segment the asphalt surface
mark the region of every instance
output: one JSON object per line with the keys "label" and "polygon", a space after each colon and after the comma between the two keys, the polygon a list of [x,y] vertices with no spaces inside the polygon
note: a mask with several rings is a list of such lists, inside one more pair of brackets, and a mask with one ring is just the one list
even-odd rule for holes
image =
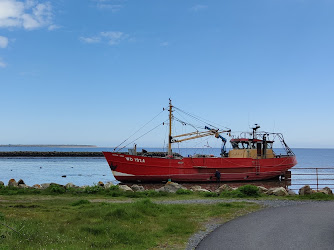
{"label": "asphalt surface", "polygon": [[200,250],[219,249],[236,249],[240,250],[247,249],[264,249],[268,250],[273,249],[313,249],[334,249],[334,202],[316,202],[312,203],[269,208],[243,216],[226,223],[219,227],[200,242],[196,249]]}

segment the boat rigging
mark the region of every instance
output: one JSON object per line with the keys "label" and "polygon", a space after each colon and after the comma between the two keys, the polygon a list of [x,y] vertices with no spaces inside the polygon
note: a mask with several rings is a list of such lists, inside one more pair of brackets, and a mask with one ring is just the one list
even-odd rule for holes
{"label": "boat rigging", "polygon": [[[221,135],[226,134],[230,137],[231,129],[221,129],[177,108],[173,106],[170,99],[168,109],[169,115],[168,120],[169,124],[168,131],[168,149],[166,153],[160,152],[147,152],[137,153],[136,150],[129,150],[129,153],[121,152],[103,152],[104,155],[116,179],[120,181],[165,181],[170,178],[176,181],[214,181],[214,174],[217,169],[221,172],[223,181],[246,180],[258,180],[267,179],[282,175],[289,169],[297,164],[296,157],[285,141],[282,134],[278,133],[259,132],[260,126],[256,123],[251,132],[244,132],[237,136],[233,136],[230,141],[232,148],[227,153],[226,148],[227,139]],[[203,155],[201,156],[196,155],[185,157],[178,154],[173,154],[172,149],[172,144],[207,137],[212,136],[222,141],[222,148],[220,157]],[[172,129],[175,109],[182,112],[201,122],[207,124],[203,127],[194,125],[183,121],[179,118],[174,119],[184,125],[190,124],[196,131],[176,135],[172,135]],[[274,140],[278,138],[285,150],[285,154],[276,154],[273,149]],[[154,129],[166,123],[165,122],[158,124]]]}

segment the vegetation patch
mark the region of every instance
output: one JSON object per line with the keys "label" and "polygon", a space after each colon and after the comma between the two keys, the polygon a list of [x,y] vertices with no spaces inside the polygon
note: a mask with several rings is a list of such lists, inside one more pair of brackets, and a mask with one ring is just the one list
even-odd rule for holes
{"label": "vegetation patch", "polygon": [[73,206],[77,206],[81,205],[90,204],[91,202],[87,200],[80,200],[78,201],[77,201],[71,204]]}
{"label": "vegetation patch", "polygon": [[45,199],[34,200],[32,204],[27,195],[23,206],[15,201],[8,201],[0,206],[0,218],[3,225],[0,225],[0,249],[85,249],[89,248],[126,249],[152,249],[167,246],[171,249],[184,249],[190,236],[202,228],[205,223],[212,220],[225,221],[231,219],[237,215],[241,215],[261,208],[257,204],[243,203],[195,204],[157,204],[146,198],[130,203],[121,203],[91,202],[83,199],[55,196],[50,195]]}

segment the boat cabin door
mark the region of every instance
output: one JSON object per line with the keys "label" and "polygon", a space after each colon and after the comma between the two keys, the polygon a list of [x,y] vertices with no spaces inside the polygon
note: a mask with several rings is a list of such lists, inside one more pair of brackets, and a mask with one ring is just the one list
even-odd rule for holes
{"label": "boat cabin door", "polygon": [[262,144],[261,143],[257,143],[257,156],[260,157],[261,157],[262,153]]}

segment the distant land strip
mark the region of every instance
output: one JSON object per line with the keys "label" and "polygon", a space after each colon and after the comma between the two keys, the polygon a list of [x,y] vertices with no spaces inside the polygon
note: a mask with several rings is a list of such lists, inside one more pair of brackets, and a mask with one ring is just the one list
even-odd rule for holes
{"label": "distant land strip", "polygon": [[0,157],[103,157],[103,153],[101,152],[46,152],[28,151],[14,151],[10,152],[0,152]]}
{"label": "distant land strip", "polygon": [[32,145],[18,144],[9,144],[5,145],[3,143],[0,147],[63,147],[67,148],[65,147],[84,148],[94,148],[98,146],[92,145],[74,145],[68,144],[70,145],[62,144],[54,144],[56,145],[48,144],[36,144]]}

